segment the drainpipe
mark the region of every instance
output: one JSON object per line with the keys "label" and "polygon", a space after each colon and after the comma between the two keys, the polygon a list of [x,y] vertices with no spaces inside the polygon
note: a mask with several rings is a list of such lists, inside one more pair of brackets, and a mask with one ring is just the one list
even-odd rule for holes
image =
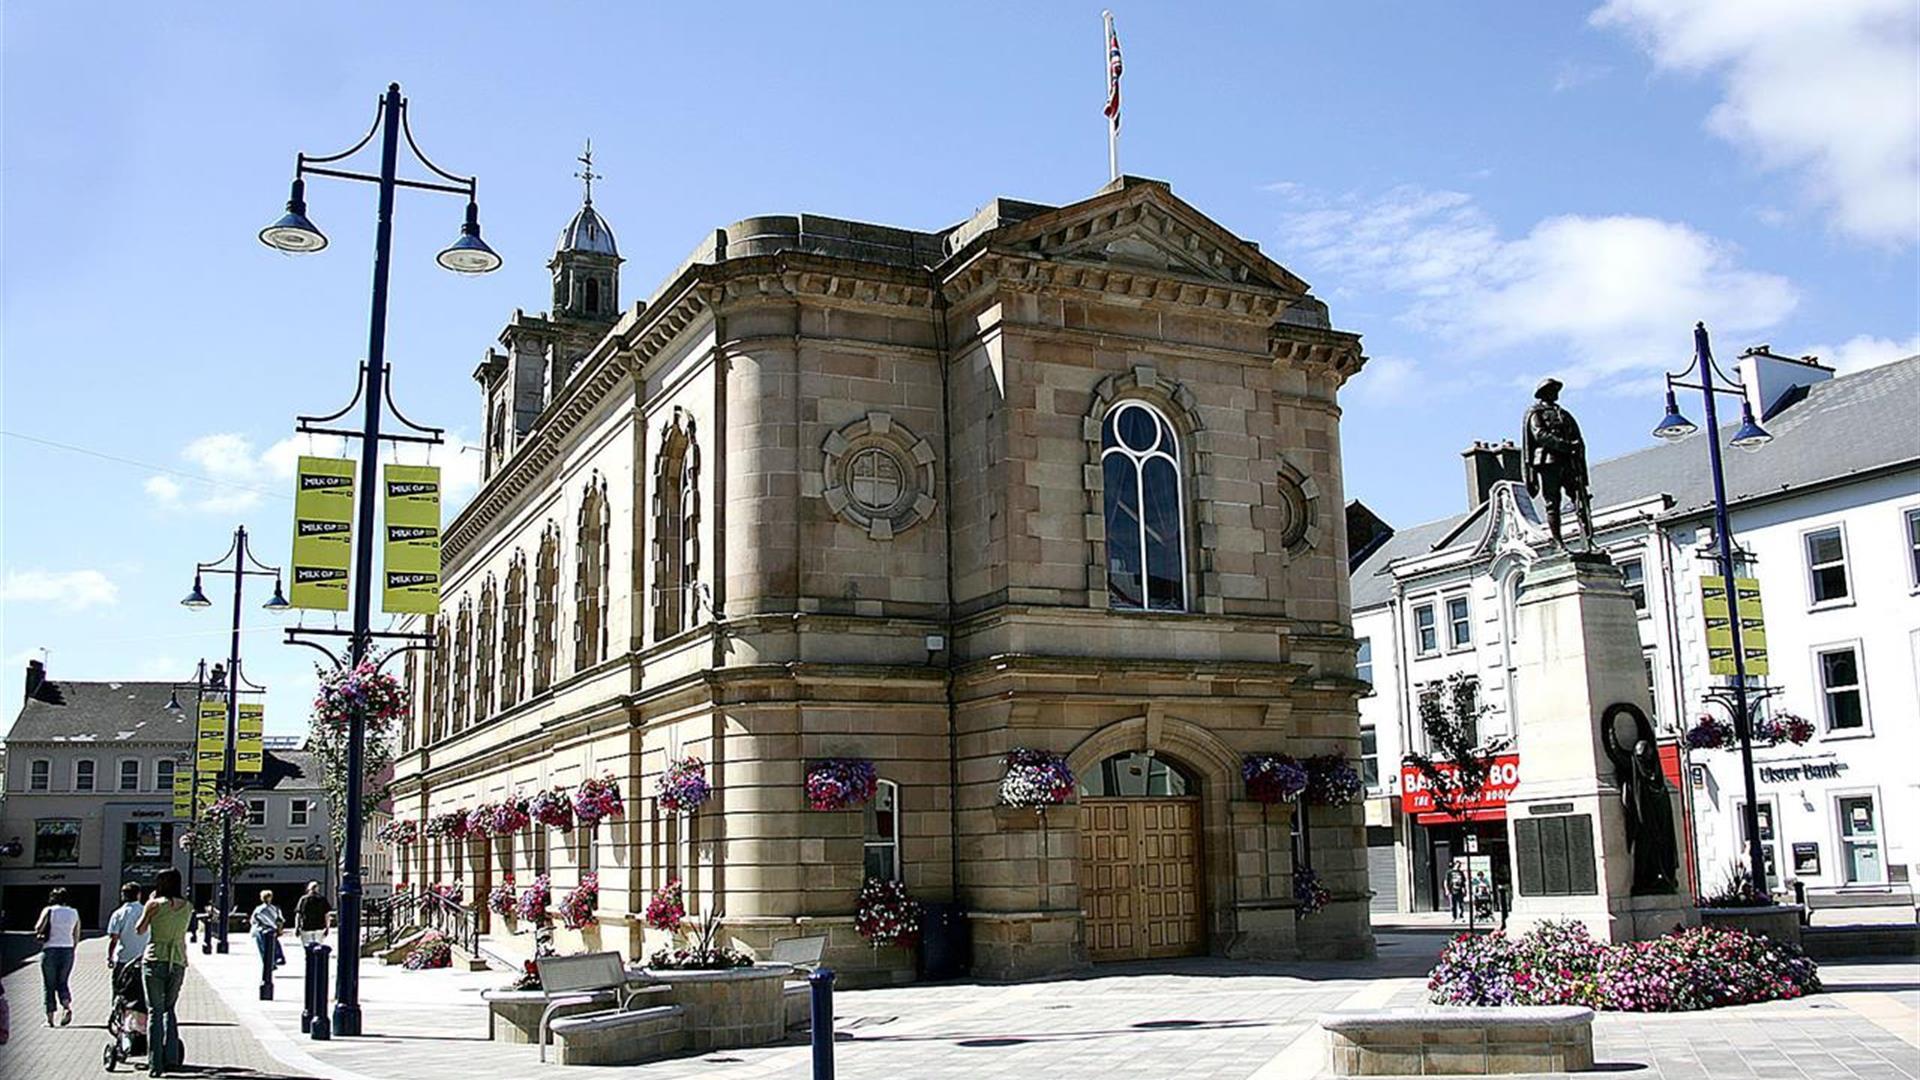
{"label": "drainpipe", "polygon": [[954,559],[952,422],[947,327],[947,305],[940,282],[935,274],[932,288],[935,319],[936,362],[940,367],[941,405],[943,519],[945,535],[946,617],[943,624],[946,645],[944,682],[948,743],[950,891],[953,903],[960,904],[960,862],[958,852],[959,828],[958,793],[959,788],[957,710],[954,680],[955,639],[954,635],[955,587]]}

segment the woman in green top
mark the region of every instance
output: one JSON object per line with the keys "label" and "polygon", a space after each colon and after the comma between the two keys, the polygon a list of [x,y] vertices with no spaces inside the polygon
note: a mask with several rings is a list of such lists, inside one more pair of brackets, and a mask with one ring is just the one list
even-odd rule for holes
{"label": "woman in green top", "polygon": [[143,981],[149,1012],[149,1074],[158,1077],[182,1063],[183,1053],[175,1010],[184,980],[187,957],[185,943],[193,906],[181,898],[181,873],[171,867],[156,875],[154,890],[137,924],[136,931],[151,934],[143,964]]}

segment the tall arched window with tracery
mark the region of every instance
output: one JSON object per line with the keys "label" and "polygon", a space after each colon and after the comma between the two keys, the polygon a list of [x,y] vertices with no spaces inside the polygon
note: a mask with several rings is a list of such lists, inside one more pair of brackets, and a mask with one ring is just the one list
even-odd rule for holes
{"label": "tall arched window with tracery", "polygon": [[609,556],[609,518],[606,480],[596,476],[588,482],[579,513],[576,549],[575,584],[574,671],[582,671],[605,658],[607,587]]}
{"label": "tall arched window with tracery", "polygon": [[700,502],[698,490],[699,456],[692,417],[677,407],[665,428],[654,472],[653,511],[654,520],[653,603],[655,641],[667,638],[692,626],[695,620],[699,557],[699,524]]}
{"label": "tall arched window with tracery", "polygon": [[491,717],[494,711],[498,595],[494,576],[490,572],[484,581],[481,592],[474,639],[475,671],[474,721],[478,725]]}
{"label": "tall arched window with tracery", "polygon": [[471,704],[471,673],[473,604],[471,597],[463,597],[459,603],[453,647],[453,684],[451,689],[452,731],[456,733],[466,728]]}
{"label": "tall arched window with tracery", "polygon": [[525,681],[527,609],[527,572],[524,552],[516,549],[512,555],[506,576],[501,615],[503,625],[500,673],[500,703],[503,710],[518,704],[522,697]]}
{"label": "tall arched window with tracery", "polygon": [[451,646],[447,615],[436,616],[435,643],[431,661],[430,688],[429,742],[436,742],[447,736],[449,719],[449,672],[451,656]]}
{"label": "tall arched window with tracery", "polygon": [[542,536],[536,558],[533,614],[534,620],[534,655],[531,687],[534,694],[545,692],[553,682],[558,598],[558,528],[550,522]]}
{"label": "tall arched window with tracery", "polygon": [[1122,609],[1180,611],[1186,608],[1185,504],[1180,449],[1175,428],[1161,411],[1143,400],[1127,399],[1116,403],[1105,415],[1102,430],[1102,456],[1109,606]]}

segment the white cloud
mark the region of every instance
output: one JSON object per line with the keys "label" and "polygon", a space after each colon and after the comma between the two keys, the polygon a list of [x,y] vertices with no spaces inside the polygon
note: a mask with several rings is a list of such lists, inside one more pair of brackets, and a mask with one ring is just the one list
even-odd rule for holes
{"label": "white cloud", "polygon": [[148,495],[164,506],[174,506],[179,503],[182,492],[181,484],[169,477],[162,475],[156,475],[149,478],[143,486]]}
{"label": "white cloud", "polygon": [[71,611],[81,611],[98,606],[111,606],[118,601],[118,586],[99,570],[83,569],[68,571],[50,571],[40,570],[8,571],[0,584],[0,601],[11,603],[36,603],[49,604]]}
{"label": "white cloud", "polygon": [[1861,370],[1920,354],[1920,332],[1902,341],[1866,335],[1856,336],[1839,345],[1816,345],[1805,351],[1842,373]]}
{"label": "white cloud", "polygon": [[1610,0],[1590,16],[1593,25],[1625,30],[1637,39],[1662,69],[1720,75],[1724,95],[1705,121],[1710,131],[1751,153],[1764,167],[1800,170],[1812,199],[1828,209],[1838,230],[1855,239],[1901,247],[1914,245],[1920,226],[1920,112],[1914,89],[1920,77],[1920,9],[1908,0]]}
{"label": "white cloud", "polygon": [[1611,73],[1611,67],[1607,65],[1580,61],[1568,60],[1561,63],[1556,71],[1552,89],[1556,93],[1562,93],[1601,80]]}
{"label": "white cloud", "polygon": [[1352,194],[1332,201],[1296,195],[1282,223],[1283,259],[1304,267],[1308,278],[1339,291],[1391,291],[1406,296],[1405,321],[1466,356],[1527,348],[1542,357],[1539,367],[1557,372],[1570,383],[1667,366],[1690,350],[1692,324],[1701,319],[1717,332],[1737,336],[1775,325],[1795,307],[1797,294],[1785,277],[1742,267],[1735,249],[1682,223],[1632,216],[1546,218],[1519,237],[1507,238],[1468,194],[1401,186],[1373,199]]}

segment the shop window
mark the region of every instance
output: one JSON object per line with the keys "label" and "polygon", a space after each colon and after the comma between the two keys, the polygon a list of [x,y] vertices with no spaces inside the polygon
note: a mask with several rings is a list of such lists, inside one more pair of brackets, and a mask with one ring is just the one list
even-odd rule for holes
{"label": "shop window", "polygon": [[1645,613],[1647,608],[1646,586],[1643,560],[1639,558],[1626,558],[1617,563],[1626,589],[1636,612]]}
{"label": "shop window", "polygon": [[30,762],[29,771],[29,791],[36,792],[46,792],[50,790],[51,761],[47,759],[35,759]]}
{"label": "shop window", "polygon": [[1865,729],[1867,721],[1863,686],[1857,649],[1850,645],[1818,651],[1816,655],[1827,729],[1831,732],[1859,731]]}
{"label": "shop window", "polygon": [[1109,601],[1115,609],[1185,611],[1184,504],[1179,446],[1173,426],[1159,411],[1141,400],[1122,401],[1108,412],[1102,426],[1102,462]]}
{"label": "shop window", "polygon": [[867,879],[899,880],[901,875],[900,854],[900,826],[898,784],[883,779],[878,782],[875,795],[865,809],[864,873]]}
{"label": "shop window", "polygon": [[1469,600],[1464,596],[1450,597],[1446,602],[1449,631],[1450,648],[1457,650],[1471,647],[1472,637]]}
{"label": "shop window", "polygon": [[1841,862],[1846,884],[1875,885],[1885,883],[1885,871],[1882,861],[1875,803],[1872,795],[1841,796],[1836,801],[1840,820]]}
{"label": "shop window", "polygon": [[[1770,891],[1780,886],[1777,828],[1775,804],[1771,798],[1765,798],[1757,804],[1756,815],[1758,822],[1764,869],[1767,879],[1767,887]],[[1740,839],[1741,863],[1745,863],[1745,854],[1749,841],[1749,835],[1744,801],[1735,801],[1734,806]]]}
{"label": "shop window", "polygon": [[35,836],[34,859],[35,865],[78,865],[79,859],[80,821],[72,819],[43,819],[35,822]]}
{"label": "shop window", "polygon": [[139,759],[122,759],[119,764],[118,790],[123,792],[130,791],[136,791],[140,790],[141,768]]}
{"label": "shop window", "polygon": [[1807,533],[1805,539],[1811,600],[1815,606],[1840,602],[1850,598],[1850,583],[1847,565],[1844,533],[1840,527],[1836,526]]}
{"label": "shop window", "polygon": [[128,865],[139,863],[155,863],[166,865],[171,863],[173,828],[172,822],[128,822],[123,827],[123,838],[122,863]]}
{"label": "shop window", "polygon": [[1431,655],[1438,651],[1437,639],[1436,608],[1431,604],[1421,604],[1414,609],[1415,641],[1417,654],[1422,656]]}
{"label": "shop window", "polygon": [[1381,785],[1377,729],[1372,725],[1362,725],[1360,730],[1361,740],[1360,754],[1362,779],[1368,789],[1377,789]]}
{"label": "shop window", "polygon": [[1367,684],[1369,695],[1372,691],[1374,677],[1372,651],[1370,638],[1358,638],[1355,665],[1355,675],[1358,680]]}
{"label": "shop window", "polygon": [[94,792],[96,786],[95,782],[96,762],[91,759],[80,759],[74,764],[73,787],[74,792]]}
{"label": "shop window", "polygon": [[267,814],[267,804],[265,799],[249,799],[246,803],[247,818],[246,823],[249,828],[265,827]]}

